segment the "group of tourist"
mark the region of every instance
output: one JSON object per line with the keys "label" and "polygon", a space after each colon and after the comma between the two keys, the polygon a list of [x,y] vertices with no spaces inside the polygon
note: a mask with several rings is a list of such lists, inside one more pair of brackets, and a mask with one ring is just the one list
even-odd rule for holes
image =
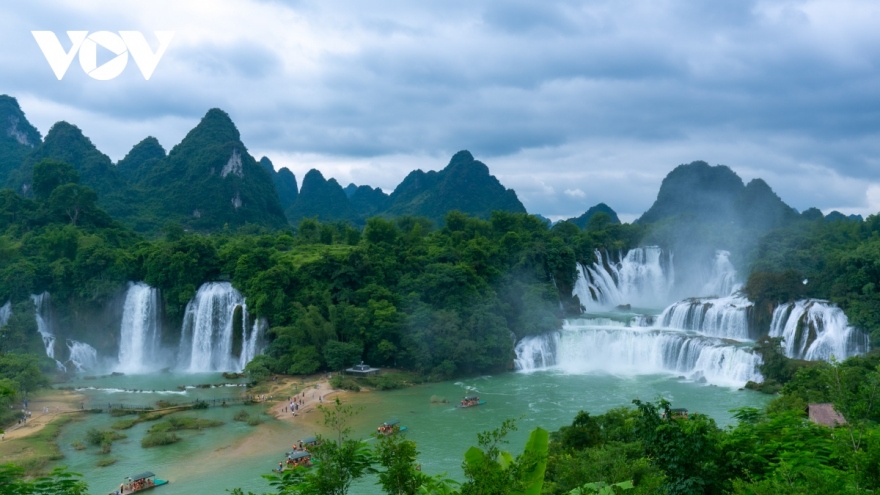
{"label": "group of tourist", "polygon": [[388,435],[392,434],[396,432],[395,427],[397,425],[391,425],[383,424],[376,429],[379,434]]}
{"label": "group of tourist", "polygon": [[[302,402],[302,398],[299,396],[288,396],[288,401],[289,405],[282,408],[282,412],[291,412],[292,416],[296,416]],[[303,391],[302,397],[304,397],[304,393]]]}
{"label": "group of tourist", "polygon": [[472,406],[480,404],[479,403],[479,397],[466,397],[460,403],[461,407],[468,407]]}
{"label": "group of tourist", "polygon": [[127,493],[132,493],[154,486],[154,482],[150,479],[144,479],[132,481],[129,477],[129,484],[121,483],[119,489],[115,494],[119,495]]}

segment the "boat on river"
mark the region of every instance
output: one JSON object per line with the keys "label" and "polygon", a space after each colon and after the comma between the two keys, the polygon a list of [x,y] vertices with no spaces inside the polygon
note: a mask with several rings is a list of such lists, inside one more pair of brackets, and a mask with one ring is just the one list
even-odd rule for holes
{"label": "boat on river", "polygon": [[469,396],[466,396],[460,403],[457,407],[464,408],[476,406],[485,404],[485,401],[481,400],[478,396],[473,395]]}
{"label": "boat on river", "polygon": [[392,420],[385,422],[377,428],[377,433],[388,436],[394,434],[407,430],[407,427],[401,425],[399,420],[393,418]]}
{"label": "boat on river", "polygon": [[307,451],[303,450],[296,450],[287,453],[287,459],[286,463],[289,468],[304,467],[311,467],[311,453]]}
{"label": "boat on river", "polygon": [[155,475],[153,472],[146,471],[126,478],[124,482],[120,486],[120,488],[110,493],[110,495],[117,495],[135,493],[147,490],[170,483],[166,480],[154,479]]}

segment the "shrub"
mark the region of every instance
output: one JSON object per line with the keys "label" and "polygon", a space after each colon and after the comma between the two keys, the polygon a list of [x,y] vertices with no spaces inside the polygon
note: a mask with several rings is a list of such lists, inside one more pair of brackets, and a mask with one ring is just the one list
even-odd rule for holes
{"label": "shrub", "polygon": [[116,463],[118,459],[112,458],[103,458],[98,461],[97,464],[98,467],[104,467],[109,466]]}
{"label": "shrub", "polygon": [[114,423],[109,427],[115,430],[122,430],[130,428],[139,422],[139,419],[124,419],[126,420],[121,420]]}
{"label": "shrub", "polygon": [[360,392],[360,387],[354,379],[346,377],[340,374],[336,374],[329,382],[331,386],[335,389],[341,389],[348,390],[356,392]]}
{"label": "shrub", "polygon": [[172,444],[180,441],[180,437],[173,433],[161,432],[152,432],[154,433],[149,433],[142,439],[141,444],[143,448],[147,448]]}

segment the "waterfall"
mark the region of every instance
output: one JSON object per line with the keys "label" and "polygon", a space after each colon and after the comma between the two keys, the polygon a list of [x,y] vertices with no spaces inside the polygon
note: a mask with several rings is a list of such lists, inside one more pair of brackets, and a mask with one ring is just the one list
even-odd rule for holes
{"label": "waterfall", "polygon": [[55,349],[56,337],[51,331],[49,321],[49,302],[50,296],[48,292],[43,292],[42,294],[36,295],[32,295],[31,297],[36,307],[36,320],[38,331],[40,334],[45,348],[46,354],[49,358],[55,360],[57,368],[61,371],[66,371],[66,367],[55,357]]}
{"label": "waterfall", "polygon": [[664,310],[658,319],[657,327],[700,332],[705,335],[722,338],[741,340],[748,340],[751,334],[749,321],[753,303],[744,297],[729,296],[722,298],[693,298],[675,303]]}
{"label": "waterfall", "polygon": [[120,341],[117,371],[128,373],[141,373],[157,368],[157,364],[161,329],[158,290],[142,282],[129,284],[124,304],[120,333]]}
{"label": "waterfall", "polygon": [[574,288],[574,293],[586,308],[600,309],[616,305],[627,304],[643,307],[649,307],[665,304],[674,283],[674,274],[671,252],[664,257],[662,249],[656,246],[647,246],[630,250],[619,262],[614,262],[610,259],[605,259],[599,250],[594,251],[597,261],[589,266],[579,266],[579,276]]}
{"label": "waterfall", "polygon": [[568,320],[560,331],[522,339],[515,348],[517,369],[524,371],[552,368],[571,374],[602,372],[629,375],[655,374],[659,373],[683,375],[689,379],[704,381],[711,384],[741,388],[747,381],[763,381],[757,368],[761,362],[760,357],[751,351],[714,338],[690,335],[677,331],[628,327],[606,327],[592,326],[579,320]]}
{"label": "waterfall", "polygon": [[76,371],[84,371],[90,369],[95,368],[97,364],[97,351],[91,346],[85,343],[68,339],[67,344],[69,352],[69,358],[67,362],[73,365]]}
{"label": "waterfall", "polygon": [[709,275],[709,279],[702,288],[701,295],[705,296],[722,297],[731,295],[741,289],[742,285],[737,282],[737,273],[734,266],[729,260],[730,252],[723,250],[717,250],[715,256]]}
{"label": "waterfall", "polygon": [[774,337],[783,337],[783,347],[787,356],[807,360],[829,360],[833,356],[840,361],[851,356],[867,352],[869,348],[868,338],[866,334],[850,326],[847,317],[841,309],[823,300],[807,299],[778,306],[774,311],[769,336]]}
{"label": "waterfall", "polygon": [[546,369],[556,364],[555,358],[560,338],[560,332],[552,332],[548,334],[525,337],[518,342],[515,347],[515,369],[523,371],[534,371],[540,369]]}
{"label": "waterfall", "polygon": [[5,326],[8,322],[8,321],[12,314],[11,306],[11,302],[7,301],[0,309],[0,327]]}
{"label": "waterfall", "polygon": [[258,353],[261,344],[260,339],[267,329],[268,324],[265,318],[256,318],[248,334],[246,324],[248,317],[245,304],[243,308],[243,317],[245,333],[242,340],[242,350],[239,359],[238,366],[239,370],[243,369]]}
{"label": "waterfall", "polygon": [[[262,319],[256,321],[252,326],[248,326],[248,316],[244,297],[227,282],[211,282],[202,285],[186,307],[181,338],[179,366],[193,372],[216,371],[240,371],[248,361],[252,359],[258,351],[259,340],[266,324]],[[238,356],[233,356],[234,322],[235,309],[241,307],[241,351]]]}

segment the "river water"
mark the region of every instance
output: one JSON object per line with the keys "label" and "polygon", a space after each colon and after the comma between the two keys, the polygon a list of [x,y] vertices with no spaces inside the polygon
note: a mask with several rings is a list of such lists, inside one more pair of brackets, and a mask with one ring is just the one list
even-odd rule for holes
{"label": "river water", "polygon": [[[348,402],[360,408],[352,424],[354,437],[367,439],[379,424],[390,419],[400,419],[410,439],[418,443],[424,473],[446,473],[454,479],[463,479],[460,467],[466,448],[476,443],[476,433],[497,428],[505,418],[518,418],[519,431],[510,435],[509,451],[520,452],[530,430],[539,426],[552,431],[569,423],[580,409],[596,415],[614,407],[631,406],[632,399],[655,400],[663,396],[676,406],[711,415],[721,426],[733,423],[730,410],[744,406],[763,407],[769,397],[755,392],[694,382],[667,374],[626,376],[599,373],[571,374],[562,370],[551,369],[527,373],[519,372],[422,385],[394,391],[351,394]],[[184,440],[170,446],[141,448],[140,441],[152,423],[142,423],[123,431],[129,438],[114,442],[111,454],[99,454],[97,446],[77,451],[70,444],[83,441],[88,428],[105,428],[122,417],[91,413],[64,428],[58,440],[65,458],[57,463],[83,475],[93,494],[107,494],[126,476],[147,470],[172,483],[156,490],[163,495],[224,492],[237,486],[258,493],[269,492],[269,485],[259,476],[272,470],[294,442],[317,432],[295,422],[279,421],[264,415],[262,425],[256,427],[232,420],[235,413],[245,407],[252,414],[259,414],[266,406],[245,406],[231,402],[224,408],[219,403],[248,393],[241,387],[191,388],[196,385],[230,383],[218,373],[164,373],[146,375],[112,376],[73,382],[86,397],[85,407],[152,405],[157,400],[181,403],[198,399],[210,402],[209,409],[176,414],[224,421],[224,426],[197,431],[177,432]],[[487,404],[462,410],[454,407],[463,395],[477,393]],[[372,478],[358,482],[351,493],[381,493]],[[107,456],[118,460],[109,467],[97,467],[97,462]],[[432,399],[446,398],[448,403],[432,403]]]}

